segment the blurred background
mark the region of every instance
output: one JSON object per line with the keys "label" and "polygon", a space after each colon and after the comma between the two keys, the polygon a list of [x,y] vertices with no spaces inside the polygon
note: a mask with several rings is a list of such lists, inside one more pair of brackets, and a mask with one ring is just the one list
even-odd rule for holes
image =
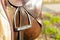
{"label": "blurred background", "polygon": [[43,26],[42,31],[40,35],[36,40],[60,40],[60,0],[43,0],[43,4],[42,13],[42,18]]}
{"label": "blurred background", "polygon": [[51,3],[55,4],[60,3],[60,0],[43,0],[43,3],[46,4],[53,4]]}

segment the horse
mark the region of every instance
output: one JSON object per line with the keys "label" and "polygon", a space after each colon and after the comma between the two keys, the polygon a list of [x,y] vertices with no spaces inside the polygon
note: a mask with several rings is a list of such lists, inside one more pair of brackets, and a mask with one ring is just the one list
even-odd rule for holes
{"label": "horse", "polygon": [[[41,8],[42,4],[42,0],[1,0],[2,5],[5,13],[8,19],[10,25],[11,31],[11,40],[19,40],[20,36],[19,38],[19,34],[21,37],[21,40],[34,40],[35,39],[40,35],[42,27],[41,19],[42,17]],[[18,30],[20,31],[16,30],[15,31],[15,27],[14,29],[15,25],[18,29],[20,25],[21,27],[29,24],[29,21],[31,23],[30,26],[31,27],[24,30]],[[16,17],[14,16],[17,9],[18,9],[16,16]],[[15,21],[14,22],[14,17],[15,17]],[[30,20],[27,19],[29,19],[30,17]],[[29,18],[28,17],[29,14]],[[16,21],[16,25],[15,24]],[[21,35],[20,34],[21,32]]]}

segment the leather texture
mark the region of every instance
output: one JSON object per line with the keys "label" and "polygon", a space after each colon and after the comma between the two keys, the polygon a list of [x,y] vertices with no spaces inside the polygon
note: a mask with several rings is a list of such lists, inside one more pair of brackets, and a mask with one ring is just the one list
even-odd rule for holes
{"label": "leather texture", "polygon": [[[13,27],[14,26],[14,23],[13,23],[14,12],[15,12],[16,8],[13,7],[7,3],[7,0],[1,0],[1,3],[3,7],[4,14],[6,15],[6,18],[7,18],[6,21],[8,21],[6,22],[7,27],[10,29],[6,29],[10,31],[8,33],[9,33],[9,37],[6,37],[6,40],[18,40],[18,32],[15,32]],[[31,22],[32,24],[31,25],[33,26],[30,28],[29,29],[23,30],[24,33],[24,40],[33,40],[38,37],[40,34],[41,33],[41,29],[43,28],[37,22],[33,17],[31,17]],[[37,6],[36,6],[36,8],[33,8],[34,6],[32,6],[31,7],[29,5],[32,5],[32,4],[26,4],[26,5],[24,3],[25,7],[34,17],[35,15],[40,15],[38,16],[41,19],[42,14],[41,14],[41,4],[39,4],[39,2],[38,2],[39,0],[37,1],[37,0],[33,0],[33,1],[37,1],[38,3],[36,3]],[[27,19],[27,15],[24,12],[22,12],[20,17],[20,21],[21,21],[21,26],[26,25],[28,24],[28,19]],[[2,22],[2,24],[1,24],[1,21],[3,21],[3,19],[0,18],[2,20],[0,21],[0,26],[4,28],[6,27],[5,24],[4,25],[2,25],[4,23]],[[16,22],[17,22],[17,24],[16,25],[18,26],[18,23],[19,21],[17,19],[18,19],[18,13],[16,17]],[[1,28],[1,30],[4,32],[4,29],[2,30],[2,28]],[[38,6],[37,4],[39,4]],[[29,8],[31,8],[30,10]],[[2,37],[1,39],[3,39]],[[17,0],[18,1],[18,0]],[[31,0],[30,0],[31,1]],[[23,10],[22,10],[23,11]],[[7,22],[8,22],[8,23]],[[5,27],[4,27],[5,26]],[[9,39],[8,39],[9,38]]]}

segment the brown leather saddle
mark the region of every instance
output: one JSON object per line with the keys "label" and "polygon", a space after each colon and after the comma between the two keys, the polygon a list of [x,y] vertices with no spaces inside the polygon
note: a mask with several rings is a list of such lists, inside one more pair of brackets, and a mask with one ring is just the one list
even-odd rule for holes
{"label": "brown leather saddle", "polygon": [[1,2],[7,17],[10,24],[11,30],[11,37],[12,39],[10,40],[33,40],[38,37],[41,31],[42,27],[41,20],[41,15],[42,17],[41,12],[42,0],[1,0]]}

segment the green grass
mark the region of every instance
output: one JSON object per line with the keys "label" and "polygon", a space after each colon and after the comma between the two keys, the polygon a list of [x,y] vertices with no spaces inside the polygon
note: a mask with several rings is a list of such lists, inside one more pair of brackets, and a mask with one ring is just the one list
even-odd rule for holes
{"label": "green grass", "polygon": [[[54,27],[46,27],[46,29],[45,30],[43,29],[43,33],[49,34],[50,35],[50,34],[55,34],[58,33],[58,30],[55,28]],[[44,32],[45,31],[45,32]]]}
{"label": "green grass", "polygon": [[[57,29],[54,27],[53,23],[60,23],[60,17],[59,16],[53,16],[51,13],[46,12],[44,13],[45,18],[47,18],[47,19],[43,19],[43,25],[44,25],[45,29],[42,30],[42,32],[44,35],[45,33],[47,34],[50,35],[50,34],[55,34],[55,40],[60,40],[60,35]],[[48,20],[47,20],[48,19]],[[57,26],[58,27],[58,26]]]}
{"label": "green grass", "polygon": [[48,26],[52,24],[51,23],[49,20],[43,20],[43,22],[44,26]]}
{"label": "green grass", "polygon": [[56,34],[55,39],[56,40],[60,40],[60,34]]}
{"label": "green grass", "polygon": [[49,19],[53,16],[49,13],[47,12],[46,12],[45,11],[44,16]]}
{"label": "green grass", "polygon": [[56,16],[54,16],[50,19],[51,23],[60,23],[60,17]]}

